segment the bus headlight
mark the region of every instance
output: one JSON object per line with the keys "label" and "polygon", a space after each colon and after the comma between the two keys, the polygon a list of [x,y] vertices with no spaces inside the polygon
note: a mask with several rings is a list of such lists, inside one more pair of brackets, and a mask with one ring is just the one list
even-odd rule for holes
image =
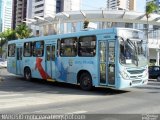
{"label": "bus headlight", "polygon": [[120,71],[121,76],[125,79],[129,79],[129,78],[128,74],[124,71]]}

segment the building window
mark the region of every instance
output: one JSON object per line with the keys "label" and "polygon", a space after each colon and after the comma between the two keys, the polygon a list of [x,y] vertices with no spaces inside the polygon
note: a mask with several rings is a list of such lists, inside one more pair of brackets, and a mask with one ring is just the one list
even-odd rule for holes
{"label": "building window", "polygon": [[71,38],[65,38],[61,40],[60,51],[60,55],[66,57],[73,57],[77,55],[77,38],[75,37]]}
{"label": "building window", "polygon": [[42,57],[44,54],[44,41],[37,41],[33,43],[33,56],[36,57]]}
{"label": "building window", "polygon": [[78,56],[88,57],[92,57],[95,56],[96,52],[96,36],[84,36],[79,38],[78,47]]}
{"label": "building window", "polygon": [[24,43],[24,52],[23,53],[24,57],[28,57],[32,56],[32,42],[28,42]]}
{"label": "building window", "polygon": [[8,57],[15,57],[15,53],[16,45],[15,44],[11,44],[9,45],[8,46]]}
{"label": "building window", "polygon": [[44,0],[35,0],[35,2],[39,2]]}
{"label": "building window", "polygon": [[35,14],[43,13],[43,10],[39,10],[41,11],[36,11]]}
{"label": "building window", "polygon": [[42,4],[35,6],[35,8],[43,7],[44,5],[45,4]]}
{"label": "building window", "polygon": [[125,27],[128,28],[133,28],[133,23],[125,23]]}

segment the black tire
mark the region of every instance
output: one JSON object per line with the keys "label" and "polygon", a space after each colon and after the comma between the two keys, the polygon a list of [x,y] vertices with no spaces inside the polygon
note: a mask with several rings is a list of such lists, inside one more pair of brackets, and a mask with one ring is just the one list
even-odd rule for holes
{"label": "black tire", "polygon": [[87,90],[87,91],[92,89],[92,80],[91,76],[87,73],[83,73],[80,77],[80,85],[81,89],[86,90]]}
{"label": "black tire", "polygon": [[157,78],[157,81],[160,82],[160,74]]}
{"label": "black tire", "polygon": [[28,68],[25,68],[24,71],[24,78],[29,81],[30,81],[32,77],[31,72],[32,71]]}

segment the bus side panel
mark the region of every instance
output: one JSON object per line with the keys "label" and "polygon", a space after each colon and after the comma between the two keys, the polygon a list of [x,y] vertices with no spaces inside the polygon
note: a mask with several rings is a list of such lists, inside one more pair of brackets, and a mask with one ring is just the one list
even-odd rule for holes
{"label": "bus side panel", "polygon": [[94,86],[98,86],[98,73],[97,69],[98,71],[97,61],[97,57],[80,57],[74,61],[77,71],[77,75],[79,71],[86,71],[91,75],[92,81],[92,85]]}
{"label": "bus side panel", "polygon": [[78,72],[82,70],[84,71],[84,70],[89,72],[92,78],[93,85],[97,85],[98,84],[97,81],[98,81],[96,77],[97,76],[97,72],[96,70],[97,66],[95,65],[97,65],[96,60],[92,58],[91,60],[89,57],[72,57],[74,58],[68,57],[69,58],[65,57],[58,57],[56,61],[56,67],[57,71],[56,76],[57,74],[57,80],[60,81],[66,82],[69,83],[77,84],[77,78]]}
{"label": "bus side panel", "polygon": [[7,60],[7,68],[8,72],[15,74],[16,74],[16,58],[14,57],[8,57]]}
{"label": "bus side panel", "polygon": [[24,71],[25,67],[29,67],[31,71],[32,77],[32,78],[45,79],[47,78],[45,77],[44,77],[46,73],[45,72],[45,61],[43,57],[24,57],[23,60],[23,69]]}
{"label": "bus side panel", "polygon": [[61,81],[71,83],[75,83],[75,73],[76,71],[73,72],[71,69],[72,68],[73,70],[73,67],[70,67],[73,65],[72,61],[73,63],[73,59],[70,57],[66,58],[68,57],[57,57],[55,62],[56,68],[56,77],[57,81]]}

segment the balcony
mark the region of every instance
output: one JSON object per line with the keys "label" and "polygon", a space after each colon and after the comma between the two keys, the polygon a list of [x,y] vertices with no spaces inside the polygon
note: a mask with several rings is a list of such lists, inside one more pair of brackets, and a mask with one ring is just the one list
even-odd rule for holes
{"label": "balcony", "polygon": [[33,6],[37,6],[43,4],[44,4],[44,0],[41,1],[33,3]]}

